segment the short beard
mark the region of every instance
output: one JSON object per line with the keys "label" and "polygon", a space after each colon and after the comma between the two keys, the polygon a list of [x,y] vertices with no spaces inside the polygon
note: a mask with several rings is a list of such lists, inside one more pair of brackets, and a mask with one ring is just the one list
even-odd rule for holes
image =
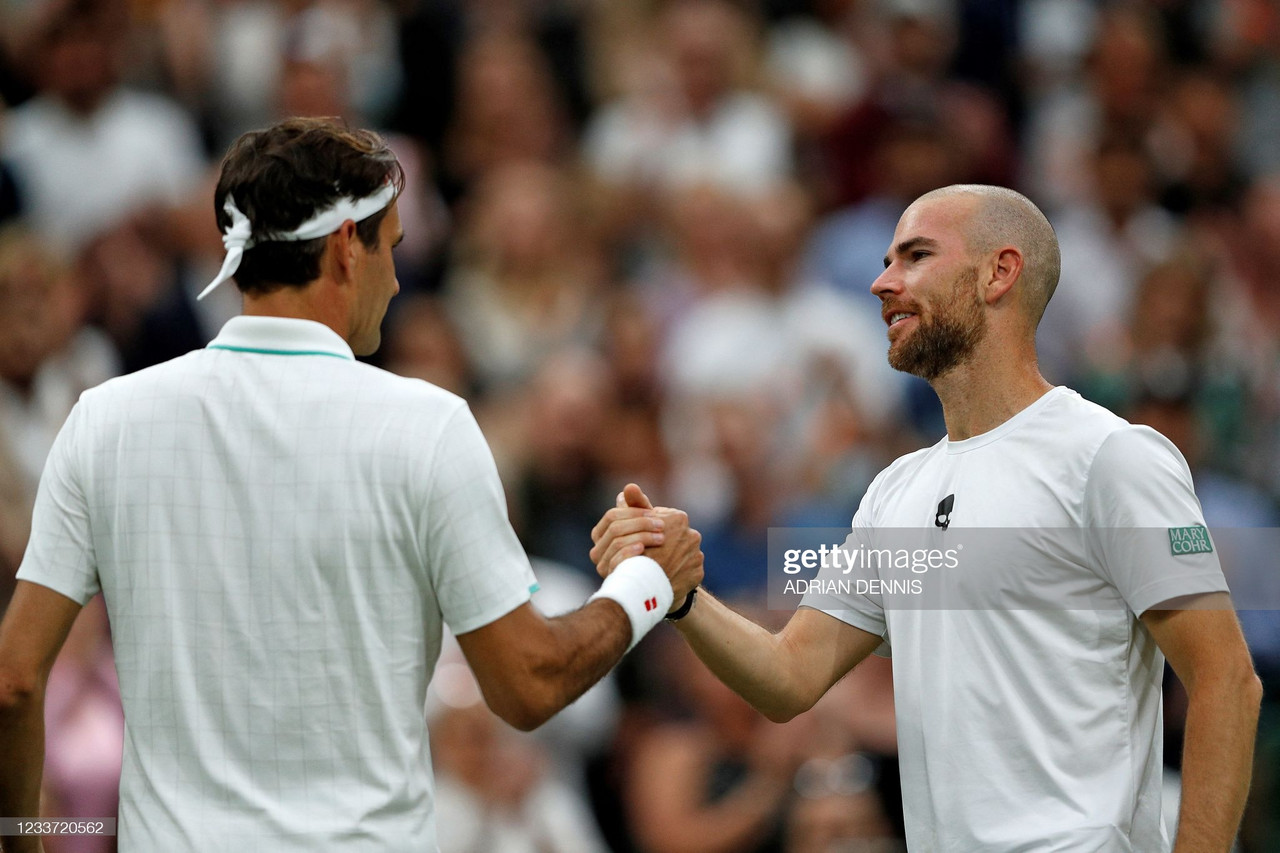
{"label": "short beard", "polygon": [[959,274],[953,283],[951,292],[947,300],[934,306],[928,319],[918,314],[918,327],[896,346],[890,345],[887,360],[894,369],[932,381],[964,363],[986,335],[987,319],[976,289],[978,270],[974,267]]}

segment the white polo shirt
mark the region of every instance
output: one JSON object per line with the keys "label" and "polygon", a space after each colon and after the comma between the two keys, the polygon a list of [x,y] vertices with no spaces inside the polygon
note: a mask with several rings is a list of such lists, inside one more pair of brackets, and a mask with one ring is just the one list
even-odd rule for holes
{"label": "white polo shirt", "polygon": [[126,720],[119,830],[123,851],[435,851],[431,767],[423,711],[444,622],[458,635],[488,624],[527,601],[536,580],[508,521],[504,494],[489,450],[465,402],[448,392],[359,363],[341,337],[322,324],[296,319],[236,317],[207,348],[85,392],[53,447],[40,485],[31,540],[18,576],[85,603],[101,588],[108,608]]}
{"label": "white polo shirt", "polygon": [[1059,386],[997,428],[962,441],[947,440],[897,460],[874,480],[855,515],[850,546],[882,547],[888,535],[916,527],[916,541],[944,550],[970,544],[953,566],[931,569],[920,581],[972,589],[979,600],[995,587],[1020,590],[1015,606],[984,609],[921,609],[888,605],[885,595],[824,596],[822,609],[845,622],[885,638],[892,653],[898,738],[908,847],[931,853],[1157,853],[1168,849],[1161,819],[1162,741],[1161,686],[1164,658],[1138,615],[1177,596],[1227,590],[1216,553],[1186,546],[1182,537],[1202,535],[1204,521],[1186,462],[1170,442],[1150,428],[1134,426]]}

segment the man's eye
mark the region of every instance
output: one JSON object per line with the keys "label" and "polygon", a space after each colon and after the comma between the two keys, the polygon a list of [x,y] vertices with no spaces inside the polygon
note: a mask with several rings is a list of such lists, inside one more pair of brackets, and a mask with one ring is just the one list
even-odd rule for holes
{"label": "man's eye", "polygon": [[911,253],[912,260],[917,261],[929,256],[930,252],[923,250],[916,250]]}

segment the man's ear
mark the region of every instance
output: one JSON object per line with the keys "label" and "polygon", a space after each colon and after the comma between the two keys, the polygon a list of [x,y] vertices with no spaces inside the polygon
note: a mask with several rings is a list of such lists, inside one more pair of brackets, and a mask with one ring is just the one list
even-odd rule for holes
{"label": "man's ear", "polygon": [[354,221],[346,219],[340,227],[327,238],[328,261],[331,265],[332,276],[337,283],[344,284],[354,279],[358,238]]}
{"label": "man's ear", "polygon": [[984,287],[983,298],[986,304],[993,305],[1001,300],[1009,293],[1020,278],[1024,265],[1024,258],[1022,253],[1017,247],[1007,246],[999,249],[994,255],[990,268],[990,275]]}

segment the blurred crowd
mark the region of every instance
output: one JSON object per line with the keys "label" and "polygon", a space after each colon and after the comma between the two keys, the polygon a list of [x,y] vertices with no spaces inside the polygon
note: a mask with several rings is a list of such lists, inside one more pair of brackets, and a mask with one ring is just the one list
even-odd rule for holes
{"label": "blurred crowd", "polygon": [[[0,605],[7,601],[26,540],[35,487],[51,441],[82,389],[204,345],[239,305],[231,287],[194,301],[222,260],[210,199],[221,151],[240,133],[288,115],[335,115],[384,132],[406,168],[399,280],[376,363],[468,398],[498,459],[514,522],[537,566],[546,610],[569,610],[594,586],[588,532],[626,480],[687,511],[705,536],[707,586],[750,610],[761,610],[769,526],[846,526],[872,476],[897,455],[936,441],[944,431],[931,389],[888,368],[878,301],[869,294],[900,212],[921,192],[958,181],[1018,187],[1046,210],[1062,241],[1062,279],[1039,334],[1044,375],[1174,439],[1188,460],[1210,525],[1276,528],[1280,490],[1280,4],[1262,0],[0,0]],[[670,631],[656,631],[586,703],[535,737],[518,736],[486,711],[457,651],[443,657],[430,704],[444,851],[612,851],[658,853],[885,851],[901,849],[889,662],[869,660],[811,713],[784,727],[770,725],[707,675]],[[104,609],[86,608],[50,684],[46,811],[63,817],[112,815],[122,730]],[[1241,613],[1267,690],[1254,795],[1241,839],[1244,852],[1280,849],[1280,612]],[[1170,684],[1167,720],[1174,779],[1180,722],[1177,684]],[[1280,583],[1273,555],[1244,569],[1253,588]],[[102,840],[58,838],[49,851],[102,850]]]}

